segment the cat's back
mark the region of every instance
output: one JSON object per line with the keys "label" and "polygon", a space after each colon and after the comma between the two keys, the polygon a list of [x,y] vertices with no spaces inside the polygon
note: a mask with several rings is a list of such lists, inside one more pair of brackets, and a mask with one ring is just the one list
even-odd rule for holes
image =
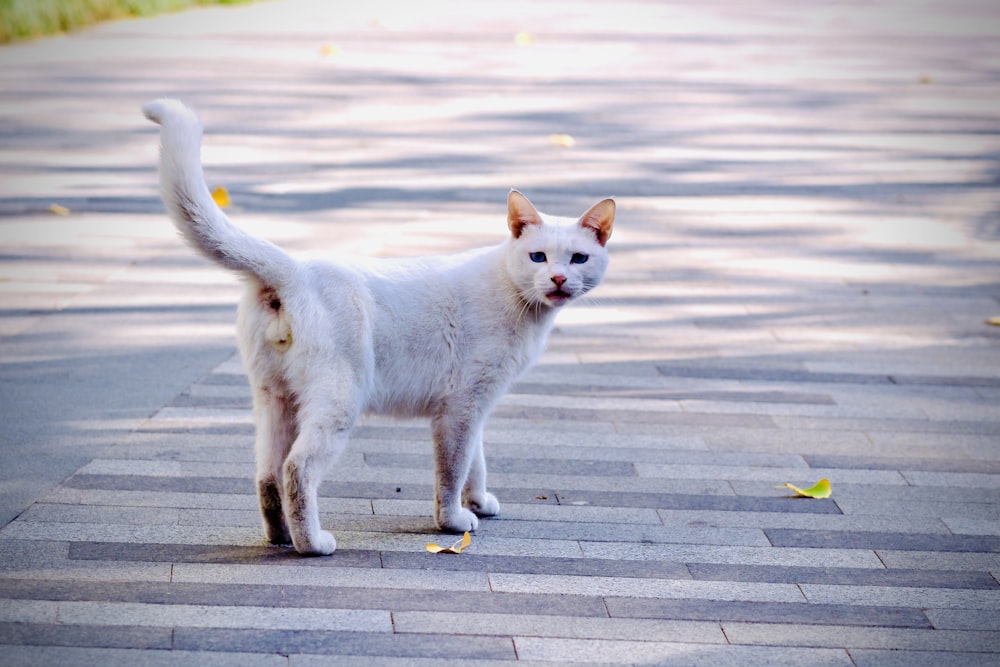
{"label": "cat's back", "polygon": [[405,258],[374,258],[338,257],[332,260],[305,261],[302,266],[310,290],[319,296],[325,309],[341,318],[355,314],[369,320],[373,327],[389,330],[400,327],[412,326],[425,330],[439,326],[432,319],[443,317],[463,319],[461,311],[476,303],[478,294],[492,290],[497,270],[497,247],[488,247],[454,254]]}

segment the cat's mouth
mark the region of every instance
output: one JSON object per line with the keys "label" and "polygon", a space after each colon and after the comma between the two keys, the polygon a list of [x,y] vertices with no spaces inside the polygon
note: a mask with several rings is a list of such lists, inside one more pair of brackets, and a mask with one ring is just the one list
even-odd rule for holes
{"label": "cat's mouth", "polygon": [[551,304],[555,306],[561,306],[573,298],[573,294],[562,289],[559,288],[546,294],[546,297]]}

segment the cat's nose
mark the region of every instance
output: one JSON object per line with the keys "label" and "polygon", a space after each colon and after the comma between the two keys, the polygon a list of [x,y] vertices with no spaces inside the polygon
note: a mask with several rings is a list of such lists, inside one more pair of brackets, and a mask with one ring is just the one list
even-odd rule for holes
{"label": "cat's nose", "polygon": [[556,275],[551,277],[551,281],[558,287],[561,288],[566,281],[566,277],[562,275]]}

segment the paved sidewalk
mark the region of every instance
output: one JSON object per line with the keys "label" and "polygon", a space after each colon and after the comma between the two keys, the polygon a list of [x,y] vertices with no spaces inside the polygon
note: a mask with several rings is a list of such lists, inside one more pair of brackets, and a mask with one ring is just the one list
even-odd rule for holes
{"label": "paved sidewalk", "polygon": [[[983,323],[1000,313],[1000,11],[991,1],[878,6],[700,2],[364,3],[360,8],[291,0],[104,25],[77,35],[0,49],[0,512],[0,664],[476,665],[525,664],[946,666],[995,665],[1000,656],[1000,329]],[[250,400],[233,335],[237,282],[183,248],[162,211],[155,173],[157,132],[138,112],[143,101],[177,95],[197,106],[205,123],[207,177],[230,190],[235,221],[302,254],[340,251],[391,256],[457,250],[502,239],[506,191],[517,186],[545,211],[570,215],[603,196],[615,195],[620,208],[607,281],[589,300],[563,312],[542,362],[518,383],[487,425],[488,460],[503,516],[484,522],[462,555],[430,555],[423,545],[451,539],[432,531],[430,435],[426,423],[369,418],[322,489],[323,521],[339,538],[334,556],[307,560],[263,543],[254,497]],[[825,476],[833,485],[830,499],[791,499],[777,484],[811,485]]]}

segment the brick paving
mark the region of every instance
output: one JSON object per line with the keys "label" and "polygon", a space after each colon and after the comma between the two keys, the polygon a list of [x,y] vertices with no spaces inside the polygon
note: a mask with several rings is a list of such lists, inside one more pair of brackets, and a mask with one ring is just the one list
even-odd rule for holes
{"label": "brick paving", "polygon": [[[1000,331],[983,321],[1000,313],[1000,229],[997,156],[1000,151],[1000,17],[993,3],[857,6],[796,4],[550,2],[482,7],[431,1],[418,13],[384,1],[349,9],[292,0],[104,25],[77,35],[0,49],[0,278],[5,524],[0,530],[0,662],[6,664],[205,665],[571,665],[994,665],[1000,655]],[[339,539],[333,557],[306,559],[264,543],[254,496],[250,397],[231,331],[239,287],[231,277],[193,256],[175,239],[157,198],[154,131],[139,115],[140,103],[159,95],[179,95],[199,107],[207,128],[205,158],[210,182],[228,186],[239,223],[302,254],[336,250],[385,256],[457,250],[500,240],[506,190],[518,186],[545,211],[572,215],[602,196],[616,195],[620,209],[606,284],[562,315],[547,352],[495,411],[484,438],[502,516],[484,522],[462,555],[430,555],[423,545],[453,539],[432,530],[430,435],[426,422],[368,418],[321,489],[322,520]],[[795,499],[775,485],[810,485],[824,476],[833,484],[830,499]]]}

